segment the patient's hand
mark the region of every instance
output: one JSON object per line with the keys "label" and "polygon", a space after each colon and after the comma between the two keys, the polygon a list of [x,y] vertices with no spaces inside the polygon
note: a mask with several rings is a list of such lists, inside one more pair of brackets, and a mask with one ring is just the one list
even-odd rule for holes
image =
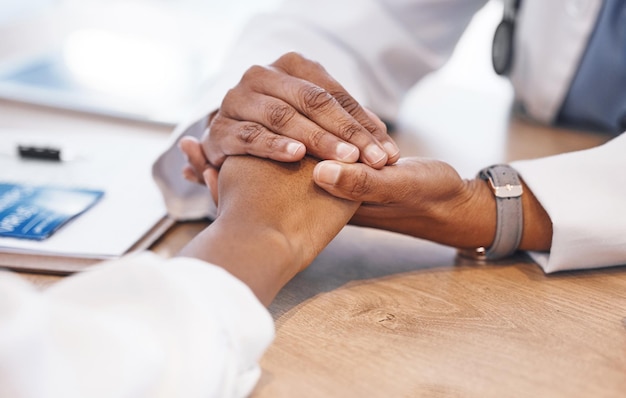
{"label": "patient's hand", "polygon": [[315,185],[312,179],[313,169],[317,161],[307,157],[299,162],[286,164],[247,156],[231,156],[226,159],[219,174],[219,203],[217,220],[184,249],[181,255],[198,257],[221,266],[248,284],[264,303],[269,304],[277,292],[298,272],[308,266],[321,251],[345,225],[361,203],[333,197]]}

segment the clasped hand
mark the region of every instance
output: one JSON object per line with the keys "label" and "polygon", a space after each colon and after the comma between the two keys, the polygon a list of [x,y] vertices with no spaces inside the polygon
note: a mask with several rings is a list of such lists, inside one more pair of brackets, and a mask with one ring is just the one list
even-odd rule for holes
{"label": "clasped hand", "polygon": [[[483,188],[472,182],[461,179],[454,169],[443,162],[416,158],[399,160],[399,151],[380,119],[362,107],[318,64],[293,53],[288,53],[268,67],[253,66],[244,75],[238,85],[228,92],[219,110],[212,115],[205,134],[200,141],[190,137],[183,138],[179,144],[190,162],[183,172],[187,179],[201,183],[207,181],[216,199],[217,171],[228,155],[248,154],[286,162],[298,161],[307,153],[317,158],[326,160],[316,166],[313,177],[316,184],[334,196],[364,203],[350,222],[360,225],[385,229],[452,245],[469,247],[489,243],[489,232],[478,230],[468,242],[467,234],[452,225],[474,214],[469,208],[476,210],[477,192]],[[493,221],[485,216],[485,222]]]}
{"label": "clasped hand", "polygon": [[285,162],[292,162],[302,159],[306,153],[321,159],[333,159],[351,163],[359,160],[375,168],[380,168],[397,160],[399,156],[399,149],[387,134],[384,125],[360,106],[358,102],[336,81],[326,71],[322,66],[295,53],[288,53],[269,66],[253,66],[247,70],[238,84],[227,93],[218,111],[213,115],[202,143],[203,150],[209,163],[219,168],[228,155],[248,154]]}

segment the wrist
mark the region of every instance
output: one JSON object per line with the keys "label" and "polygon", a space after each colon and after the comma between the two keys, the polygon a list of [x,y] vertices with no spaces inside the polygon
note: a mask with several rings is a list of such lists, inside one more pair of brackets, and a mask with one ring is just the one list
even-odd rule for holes
{"label": "wrist", "polygon": [[194,257],[221,267],[246,284],[263,304],[269,305],[280,289],[301,269],[290,243],[282,233],[273,228],[253,223],[241,223],[224,217],[219,218],[197,236],[180,252],[178,256]]}
{"label": "wrist", "polygon": [[487,182],[478,178],[466,180],[465,199],[461,205],[456,207],[449,217],[458,221],[454,222],[450,229],[453,236],[457,236],[456,242],[452,246],[465,249],[471,249],[479,247],[489,247],[494,240],[495,236],[497,214],[495,198]]}
{"label": "wrist", "polygon": [[[523,182],[514,169],[507,165],[496,165],[483,169],[477,179],[485,182],[477,185],[482,192],[479,197],[491,196],[491,208],[495,207],[495,222],[493,218],[494,210],[484,213],[485,220],[489,220],[483,231],[494,231],[487,234],[492,236],[489,243],[479,245],[468,251],[463,251],[464,255],[470,254],[474,258],[493,260],[509,256],[519,249],[526,250],[548,250],[551,245],[552,228],[550,218],[533,194]],[[486,193],[485,185],[492,195]],[[483,240],[486,235],[482,234]]]}
{"label": "wrist", "polygon": [[522,203],[523,189],[522,184],[516,171],[506,164],[497,164],[482,169],[478,174],[478,178],[488,183],[496,204],[496,212],[495,235],[492,243],[488,246],[483,245],[472,249],[460,251],[460,254],[480,260],[496,260],[510,256],[518,250],[523,232],[523,224],[524,216]]}
{"label": "wrist", "polygon": [[549,250],[551,246],[553,231],[552,223],[548,214],[528,186],[522,180],[523,188],[525,193],[522,201],[524,212],[524,220],[523,233],[519,248],[522,250],[543,251]]}
{"label": "wrist", "polygon": [[[269,262],[270,258],[275,260],[274,263],[279,264],[281,269],[289,267],[299,271],[303,261],[300,249],[304,244],[305,239],[299,237],[300,233],[290,232],[281,222],[272,222],[266,219],[245,216],[228,213],[219,215],[211,225],[228,239],[232,239],[232,250],[241,252],[242,246],[249,248],[263,248],[263,262]],[[255,262],[260,259],[254,258]]]}

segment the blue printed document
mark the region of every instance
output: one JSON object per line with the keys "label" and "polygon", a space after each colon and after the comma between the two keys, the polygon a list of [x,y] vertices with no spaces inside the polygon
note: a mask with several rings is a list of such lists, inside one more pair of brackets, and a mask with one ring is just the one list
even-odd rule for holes
{"label": "blue printed document", "polygon": [[78,216],[97,203],[104,193],[103,191],[49,186],[38,186],[10,183],[0,183],[0,237],[6,237],[35,240],[43,240],[49,237],[56,231],[72,219]]}

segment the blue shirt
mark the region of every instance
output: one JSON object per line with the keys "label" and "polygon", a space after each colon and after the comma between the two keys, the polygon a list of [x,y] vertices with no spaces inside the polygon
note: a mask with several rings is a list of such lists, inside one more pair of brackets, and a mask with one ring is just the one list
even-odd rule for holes
{"label": "blue shirt", "polygon": [[570,88],[557,117],[557,124],[614,133],[618,134],[626,131],[626,0],[605,0],[597,22]]}

